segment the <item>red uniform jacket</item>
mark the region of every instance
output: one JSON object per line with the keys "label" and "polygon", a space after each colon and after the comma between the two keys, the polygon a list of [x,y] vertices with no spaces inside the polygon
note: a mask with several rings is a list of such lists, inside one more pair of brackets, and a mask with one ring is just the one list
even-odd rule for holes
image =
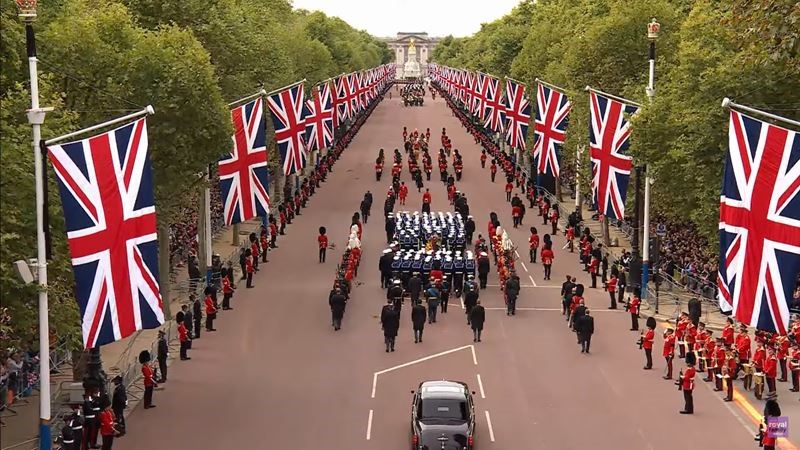
{"label": "red uniform jacket", "polygon": [[721,368],[724,366],[726,357],[726,353],[724,348],[720,347],[719,346],[716,350],[714,357],[715,357],[717,367]]}
{"label": "red uniform jacket", "polygon": [[251,252],[254,258],[258,258],[260,252],[258,244],[255,242],[254,241],[251,245]]}
{"label": "red uniform jacket", "polygon": [[772,378],[776,378],[777,374],[777,365],[778,359],[774,354],[767,357],[764,363],[764,372],[766,377]]}
{"label": "red uniform jacket", "polygon": [[272,236],[276,236],[278,233],[278,229],[276,224],[272,223],[270,223],[270,233]]}
{"label": "red uniform jacket", "polygon": [[111,409],[107,409],[100,412],[98,417],[100,425],[100,434],[103,436],[115,436],[114,422],[115,424],[115,417],[113,412]]}
{"label": "red uniform jacket", "polygon": [[740,361],[746,361],[750,359],[751,353],[751,341],[749,335],[743,334],[745,333],[740,333],[736,338],[736,348],[739,355]]}
{"label": "red uniform jacket", "polygon": [[408,187],[404,184],[400,186],[399,191],[398,193],[400,198],[404,199],[407,197],[408,191]]}
{"label": "red uniform jacket", "polygon": [[484,153],[482,153],[480,157],[480,161],[483,162],[485,162],[487,159],[487,155]]}
{"label": "red uniform jacket", "polygon": [[611,276],[607,283],[607,289],[609,293],[616,293],[616,290],[618,281],[616,277],[615,276]]}
{"label": "red uniform jacket", "polygon": [[589,268],[589,273],[594,274],[596,274],[598,271],[600,261],[598,259],[593,257],[591,260]]}
{"label": "red uniform jacket", "polygon": [[685,371],[682,380],[683,380],[682,385],[682,389],[685,391],[692,391],[694,388],[694,379],[696,375],[696,369],[693,367],[688,367]]}
{"label": "red uniform jacket", "polygon": [[542,264],[547,265],[552,264],[554,257],[553,251],[551,249],[545,248],[546,249],[542,250],[541,255]]}
{"label": "red uniform jacket", "polygon": [[286,215],[284,212],[280,212],[279,216],[279,220],[281,224],[285,224],[286,220]]}
{"label": "red uniform jacket", "polygon": [[540,240],[538,234],[531,234],[529,238],[529,241],[530,249],[537,249],[540,243]]}
{"label": "red uniform jacket", "polygon": [[676,343],[676,337],[673,333],[669,335],[664,337],[663,349],[662,353],[663,357],[670,357],[674,355],[675,341]]}
{"label": "red uniform jacket", "polygon": [[512,183],[510,182],[508,182],[505,186],[505,192],[512,192],[514,187]]}
{"label": "red uniform jacket", "polygon": [[734,330],[732,325],[728,324],[726,324],[723,329],[722,332],[722,337],[725,341],[726,345],[733,345],[734,343]]}
{"label": "red uniform jacket", "polygon": [[207,315],[214,314],[215,314],[217,310],[213,302],[213,300],[210,296],[206,296],[204,303],[205,303],[205,311]]}
{"label": "red uniform jacket", "polygon": [[183,322],[179,322],[178,329],[180,342],[184,342],[188,341],[188,331]]}
{"label": "red uniform jacket", "polygon": [[630,301],[628,306],[630,314],[634,315],[638,315],[639,311],[639,308],[641,301],[638,297],[634,296]]}
{"label": "red uniform jacket", "polygon": [[223,277],[222,280],[222,288],[223,294],[229,294],[233,293],[233,289],[231,285],[231,283],[228,277]]}
{"label": "red uniform jacket", "polygon": [[430,204],[432,199],[432,197],[430,193],[429,192],[425,192],[422,197],[422,199],[423,203],[428,204]]}
{"label": "red uniform jacket", "polygon": [[520,217],[521,213],[521,208],[518,206],[513,206],[512,209],[512,217]]}
{"label": "red uniform jacket", "polygon": [[766,352],[763,347],[759,349],[756,349],[753,355],[753,363],[757,370],[760,371],[763,369],[765,361],[766,356]]}
{"label": "red uniform jacket", "polygon": [[644,334],[643,339],[643,348],[652,350],[654,342],[655,333],[653,329],[648,329],[646,333]]}
{"label": "red uniform jacket", "polygon": [[376,163],[375,166],[375,170],[377,173],[381,173],[383,169],[383,164],[379,163]]}
{"label": "red uniform jacket", "polygon": [[328,239],[326,235],[319,235],[318,238],[318,244],[320,249],[327,248],[328,244]]}
{"label": "red uniform jacket", "polygon": [[247,273],[253,273],[254,271],[254,267],[253,260],[252,256],[248,256],[245,261],[245,264]]}
{"label": "red uniform jacket", "polygon": [[497,172],[497,168],[496,164],[493,163],[490,167],[490,170],[493,174]]}
{"label": "red uniform jacket", "polygon": [[153,378],[153,371],[149,364],[145,363],[142,367],[143,382],[145,387],[156,386]]}

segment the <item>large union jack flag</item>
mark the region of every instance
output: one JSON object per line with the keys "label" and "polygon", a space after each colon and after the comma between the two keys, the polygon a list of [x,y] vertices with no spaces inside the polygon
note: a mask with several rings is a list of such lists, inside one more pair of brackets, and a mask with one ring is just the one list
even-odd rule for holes
{"label": "large union jack flag", "polygon": [[335,97],[334,102],[336,127],[343,119],[346,120],[350,115],[350,109],[351,93],[349,84],[346,76],[341,76],[334,79],[335,91]]}
{"label": "large union jack flag", "polygon": [[525,86],[512,80],[507,80],[506,85],[506,100],[505,117],[507,129],[506,130],[506,141],[512,148],[516,148],[524,150],[527,147],[525,142],[530,121],[531,106],[529,102],[525,97]]}
{"label": "large union jack flag", "polygon": [[496,132],[503,132],[503,115],[505,112],[504,101],[503,101],[499,79],[487,75],[488,83],[488,91],[486,94],[486,116],[483,118],[485,122],[483,126]]}
{"label": "large union jack flag", "polygon": [[328,147],[333,143],[333,107],[331,97],[331,90],[327,81],[314,90],[313,98],[306,101],[305,111],[306,135],[306,139],[308,150],[312,151]]}
{"label": "large union jack flag", "polygon": [[224,208],[224,220],[227,225],[244,222],[255,217],[266,217],[269,211],[268,183],[269,179],[267,165],[266,131],[264,117],[263,99],[259,97],[253,101],[232,109],[231,116],[234,129],[233,146],[229,154],[220,158],[218,165],[221,195]]}
{"label": "large union jack flag", "polygon": [[730,115],[729,140],[720,206],[720,254],[718,280],[720,308],[732,312],[738,320],[763,330],[786,334],[789,321],[788,301],[792,296],[800,268],[800,139],[797,132],[766,123],[732,110]]}
{"label": "large union jack flag", "polygon": [[268,103],[272,116],[276,139],[281,157],[285,176],[302,171],[306,163],[305,132],[305,122],[303,114],[304,100],[303,83],[292,86],[268,97]]}
{"label": "large union jack flag", "polygon": [[537,91],[537,104],[534,127],[535,140],[534,147],[534,160],[539,174],[551,173],[554,177],[559,177],[560,173],[559,159],[561,147],[565,140],[568,118],[572,105],[565,94],[542,84],[538,82]]}
{"label": "large union jack flag", "polygon": [[486,116],[487,104],[488,103],[487,96],[489,88],[489,76],[479,72],[476,75],[475,86],[474,84],[473,106],[471,111],[473,116],[481,120]]}
{"label": "large union jack flag", "polygon": [[592,167],[592,190],[594,203],[600,214],[620,220],[624,218],[624,210],[627,190],[633,158],[625,154],[629,146],[630,124],[624,114],[633,115],[639,108],[605,96],[595,91],[590,91],[590,152]]}
{"label": "large union jack flag", "polygon": [[158,276],[158,251],[154,197],[145,118],[142,118],[112,131],[79,141],[49,147],[49,157],[58,179],[65,219],[65,224],[75,280],[75,294],[80,308],[84,348],[93,348],[125,338],[138,330],[156,328],[164,323]]}

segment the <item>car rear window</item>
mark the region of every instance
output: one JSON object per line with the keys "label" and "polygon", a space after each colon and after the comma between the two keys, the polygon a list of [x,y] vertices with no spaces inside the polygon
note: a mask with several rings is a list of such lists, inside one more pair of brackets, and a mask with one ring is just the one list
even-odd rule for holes
{"label": "car rear window", "polygon": [[466,401],[447,399],[425,399],[421,401],[419,414],[422,419],[429,419],[434,418],[468,420],[468,410]]}

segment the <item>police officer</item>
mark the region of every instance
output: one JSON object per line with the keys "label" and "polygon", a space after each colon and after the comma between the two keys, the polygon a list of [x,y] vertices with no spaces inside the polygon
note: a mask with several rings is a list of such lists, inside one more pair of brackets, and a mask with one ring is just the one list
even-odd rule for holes
{"label": "police officer", "polygon": [[117,421],[117,428],[119,432],[119,436],[123,436],[126,432],[126,427],[124,415],[124,411],[127,407],[128,401],[126,389],[123,383],[122,377],[118,375],[112,380],[115,386],[112,399],[112,410]]}

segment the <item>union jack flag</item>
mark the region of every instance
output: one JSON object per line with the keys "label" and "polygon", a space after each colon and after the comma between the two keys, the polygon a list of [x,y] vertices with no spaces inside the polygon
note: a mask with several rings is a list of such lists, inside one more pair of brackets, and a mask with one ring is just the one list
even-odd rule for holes
{"label": "union jack flag", "polygon": [[303,84],[300,83],[268,97],[268,103],[272,116],[276,139],[283,164],[284,174],[288,175],[299,172],[306,166],[306,152],[304,139],[305,133],[305,119],[303,115],[304,97]]}
{"label": "union jack flag", "polygon": [[50,146],[48,155],[58,179],[65,219],[65,223],[75,279],[75,294],[80,308],[84,348],[93,348],[125,338],[138,330],[156,328],[164,323],[163,307],[159,289],[155,206],[145,118],[142,118],[112,131],[79,141]]}
{"label": "union jack flag", "polygon": [[629,145],[630,125],[624,114],[631,115],[638,111],[638,107],[606,97],[594,91],[590,91],[590,149],[592,168],[592,185],[593,201],[600,214],[620,220],[624,218],[624,210],[627,190],[632,164],[632,158],[625,154]]}
{"label": "union jack flag", "polygon": [[488,80],[488,91],[486,94],[486,116],[483,118],[485,122],[483,126],[496,132],[503,132],[503,115],[505,112],[504,103],[502,97],[500,84],[498,79],[491,76],[485,76]]}
{"label": "union jack flag", "polygon": [[267,217],[269,210],[268,184],[269,180],[267,165],[266,130],[264,118],[263,100],[259,97],[253,101],[232,109],[231,114],[234,130],[232,151],[228,154],[220,158],[218,165],[221,195],[224,209],[224,220],[227,225],[244,222],[255,217]]}
{"label": "union jack flag", "polygon": [[720,207],[720,254],[718,280],[720,308],[724,311],[732,311],[737,320],[763,330],[786,334],[790,316],[788,302],[792,297],[800,266],[800,139],[797,132],[763,122],[731,109],[729,131],[729,149],[727,153]]}
{"label": "union jack flag", "polygon": [[565,140],[568,118],[572,105],[565,94],[539,83],[537,89],[537,106],[534,127],[535,138],[534,149],[534,156],[539,174],[551,173],[556,179],[560,174],[559,158],[561,147]]}
{"label": "union jack flag", "polygon": [[530,117],[531,106],[529,102],[525,97],[525,86],[511,80],[506,80],[506,96],[507,102],[505,110],[505,118],[507,122],[506,141],[512,148],[516,148],[524,150],[527,147],[525,142],[530,121]]}
{"label": "union jack flag", "polygon": [[352,110],[355,114],[359,113],[363,110],[365,106],[365,102],[363,97],[365,92],[365,88],[363,86],[361,73],[355,72],[351,74],[352,91],[354,94],[352,101]]}
{"label": "union jack flag", "polygon": [[341,119],[346,119],[350,117],[350,111],[351,107],[350,104],[352,97],[350,86],[348,82],[347,76],[340,76],[334,80],[335,88],[335,98],[334,100],[336,113],[335,117],[337,127]]}
{"label": "union jack flag", "polygon": [[471,112],[473,107],[473,98],[475,90],[475,74],[467,70],[466,102],[465,103],[466,108]]}
{"label": "union jack flag", "polygon": [[482,73],[478,72],[476,79],[473,99],[474,103],[472,110],[473,116],[481,120],[486,116],[487,104],[488,103],[487,94],[489,90],[489,77]]}
{"label": "union jack flag", "polygon": [[306,108],[304,113],[306,125],[306,138],[307,146],[310,151],[322,149],[330,146],[333,140],[333,110],[330,87],[327,83],[323,83],[314,90],[313,98],[306,102]]}

